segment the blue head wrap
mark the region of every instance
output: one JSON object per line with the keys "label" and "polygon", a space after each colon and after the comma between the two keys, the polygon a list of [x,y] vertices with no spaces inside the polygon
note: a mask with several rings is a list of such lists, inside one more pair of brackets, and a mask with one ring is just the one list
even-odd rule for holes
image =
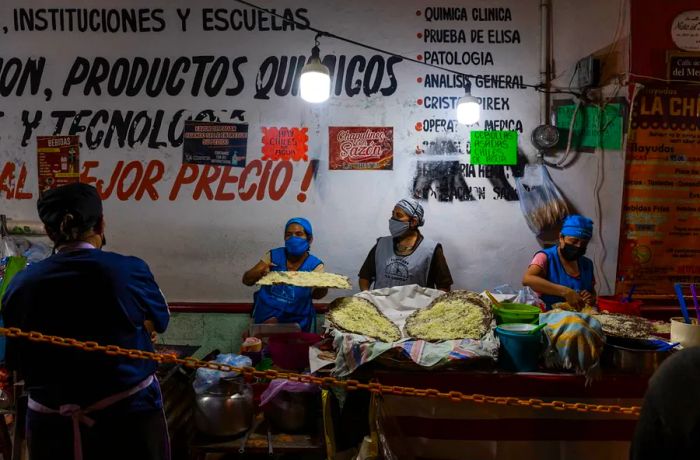
{"label": "blue head wrap", "polygon": [[402,199],[394,206],[400,208],[406,212],[409,216],[418,220],[418,226],[424,225],[424,210],[420,203],[414,200]]}
{"label": "blue head wrap", "polygon": [[593,228],[593,223],[591,219],[580,215],[571,215],[566,217],[562,226],[561,235],[590,240],[592,238]]}
{"label": "blue head wrap", "polygon": [[301,226],[309,237],[313,235],[312,227],[310,223],[307,219],[300,217],[296,217],[287,221],[287,222],[284,228],[286,233],[287,228],[292,224],[297,224]]}

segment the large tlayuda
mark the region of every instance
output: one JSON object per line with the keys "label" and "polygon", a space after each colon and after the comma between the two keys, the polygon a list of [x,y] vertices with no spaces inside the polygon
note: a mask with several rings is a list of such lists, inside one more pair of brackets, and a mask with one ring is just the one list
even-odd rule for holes
{"label": "large tlayuda", "polygon": [[417,311],[407,318],[405,329],[407,335],[413,338],[431,341],[437,341],[463,339],[479,339],[486,333],[490,325],[492,318],[491,308],[489,302],[478,294],[470,291],[455,291],[443,295],[434,300],[428,307]]}
{"label": "large tlayuda", "polygon": [[302,287],[333,288],[350,289],[351,285],[347,277],[342,275],[322,272],[282,271],[273,271],[261,278],[256,284],[265,286],[281,284]]}
{"label": "large tlayuda", "polygon": [[362,335],[385,342],[394,342],[401,339],[401,333],[399,328],[393,323],[373,304],[367,300],[357,297],[343,297],[332,302],[329,308],[328,319],[335,328],[344,331]]}

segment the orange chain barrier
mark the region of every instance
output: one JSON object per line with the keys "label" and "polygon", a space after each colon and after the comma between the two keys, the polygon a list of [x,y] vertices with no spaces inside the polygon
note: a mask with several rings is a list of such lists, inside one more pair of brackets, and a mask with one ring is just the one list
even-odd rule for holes
{"label": "orange chain barrier", "polygon": [[365,390],[375,394],[384,394],[445,399],[455,402],[466,401],[476,403],[526,407],[537,409],[547,408],[559,411],[571,411],[639,416],[641,408],[637,406],[605,405],[581,403],[569,403],[562,401],[545,401],[538,399],[526,399],[475,394],[468,395],[458,391],[441,392],[435,389],[421,389],[409,387],[383,385],[379,383],[363,383],[356,380],[341,380],[331,377],[320,377],[304,374],[271,370],[259,371],[251,367],[238,367],[190,358],[178,358],[174,355],[131,349],[126,349],[113,345],[102,345],[92,341],[81,341],[74,339],[48,335],[37,332],[25,332],[18,328],[8,328],[0,327],[0,333],[10,338],[21,338],[36,342],[48,343],[60,346],[77,348],[86,351],[102,352],[112,356],[122,356],[134,359],[147,359],[162,363],[171,363],[193,368],[205,368],[227,372],[236,372],[245,376],[269,379],[283,379],[297,382],[318,384],[323,387],[338,387],[348,391],[357,390]]}

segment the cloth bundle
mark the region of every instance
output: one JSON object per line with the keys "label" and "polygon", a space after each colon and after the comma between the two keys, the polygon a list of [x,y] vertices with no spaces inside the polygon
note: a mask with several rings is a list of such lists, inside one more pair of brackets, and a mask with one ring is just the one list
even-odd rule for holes
{"label": "cloth bundle", "polygon": [[599,363],[605,341],[601,323],[590,315],[581,313],[558,310],[540,314],[539,322],[547,324],[543,331],[549,342],[545,353],[545,365],[549,368],[573,370],[578,374],[585,375],[587,384],[600,373]]}

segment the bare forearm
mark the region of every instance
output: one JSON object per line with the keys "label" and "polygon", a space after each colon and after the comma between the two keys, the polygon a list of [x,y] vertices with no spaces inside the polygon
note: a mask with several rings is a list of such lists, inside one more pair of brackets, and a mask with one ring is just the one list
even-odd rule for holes
{"label": "bare forearm", "polygon": [[524,277],[522,282],[524,286],[528,286],[537,292],[544,294],[565,297],[569,288],[549,281],[539,276],[527,274]]}
{"label": "bare forearm", "polygon": [[369,280],[362,278],[360,278],[359,281],[359,286],[361,291],[364,291],[369,290],[371,283]]}

